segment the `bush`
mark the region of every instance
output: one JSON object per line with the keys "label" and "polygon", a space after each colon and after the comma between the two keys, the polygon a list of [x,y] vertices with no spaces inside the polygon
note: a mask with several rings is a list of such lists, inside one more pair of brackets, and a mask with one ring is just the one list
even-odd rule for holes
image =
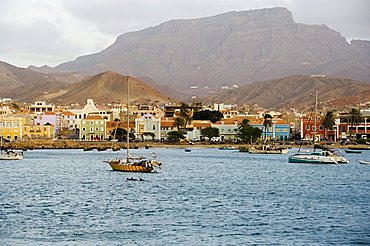
{"label": "bush", "polygon": [[369,140],[368,139],[360,138],[362,139],[357,139],[356,142],[358,144],[367,144],[365,143]]}

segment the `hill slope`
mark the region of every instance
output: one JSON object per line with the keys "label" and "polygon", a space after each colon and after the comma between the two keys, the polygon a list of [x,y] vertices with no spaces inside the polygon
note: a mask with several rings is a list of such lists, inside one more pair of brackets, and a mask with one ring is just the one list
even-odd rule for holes
{"label": "hill slope", "polygon": [[350,45],[341,34],[323,25],[307,25],[294,22],[291,12],[284,8],[273,8],[248,11],[232,12],[205,18],[169,21],[157,26],[134,32],[126,33],[118,37],[114,44],[102,51],[94,54],[79,57],[74,61],[63,63],[55,68],[66,71],[78,71],[89,74],[93,74],[108,70],[140,77],[148,76],[176,89],[187,90],[190,86],[207,87],[214,89],[224,85],[236,84],[240,85],[270,79],[274,79],[297,74],[309,75],[314,74],[323,74],[334,75],[368,82],[370,75],[370,41],[353,41]]}
{"label": "hill slope", "polygon": [[340,104],[340,106],[354,104],[366,100],[370,100],[370,84],[352,80],[332,77],[308,76],[293,76],[280,79],[253,83],[236,89],[222,91],[205,100],[210,102],[214,101],[217,102],[234,103],[240,105],[252,105],[257,104],[264,108],[282,108],[297,107],[312,104],[314,101],[315,90],[318,90],[320,101],[329,105]]}
{"label": "hill slope", "polygon": [[[49,95],[47,99],[52,102],[56,102],[58,104],[65,104],[78,103],[82,104],[86,102],[86,100],[90,98],[99,103],[109,103],[121,101],[122,103],[126,102],[127,86],[127,77],[113,72],[104,72],[85,79],[78,83],[71,85],[67,88],[53,94]],[[160,93],[141,81],[129,76],[130,92],[130,101],[149,101],[170,102],[171,100],[166,96]]]}

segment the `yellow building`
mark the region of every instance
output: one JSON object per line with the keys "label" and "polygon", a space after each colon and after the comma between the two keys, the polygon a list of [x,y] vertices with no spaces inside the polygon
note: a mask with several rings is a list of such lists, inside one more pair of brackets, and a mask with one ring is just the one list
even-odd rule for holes
{"label": "yellow building", "polygon": [[37,139],[51,139],[55,137],[55,126],[48,123],[44,125],[24,125],[23,128],[23,136],[24,138]]}
{"label": "yellow building", "polygon": [[18,115],[2,115],[0,119],[0,134],[4,139],[15,140],[19,139],[23,137],[23,131],[22,127],[24,124],[26,119],[25,118]]}

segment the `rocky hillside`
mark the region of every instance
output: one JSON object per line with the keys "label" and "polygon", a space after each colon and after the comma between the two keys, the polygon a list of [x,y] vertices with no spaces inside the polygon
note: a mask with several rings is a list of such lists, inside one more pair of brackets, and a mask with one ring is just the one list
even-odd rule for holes
{"label": "rocky hillside", "polygon": [[319,97],[319,101],[328,107],[349,105],[370,100],[370,84],[352,80],[332,77],[314,76],[292,76],[280,79],[254,83],[235,89],[225,90],[210,97],[205,101],[212,102],[220,102],[231,103],[241,105],[252,105],[256,104],[264,108],[284,108],[305,106],[310,104],[312,105],[314,101],[315,90],[318,90]]}
{"label": "rocky hillside", "polygon": [[232,12],[205,18],[169,21],[157,26],[134,32],[126,33],[118,37],[114,44],[102,51],[94,54],[79,57],[74,61],[63,63],[55,68],[65,71],[78,71],[89,74],[94,74],[104,71],[109,70],[140,77],[148,76],[175,89],[184,91],[192,87],[217,89],[222,86],[235,84],[240,85],[264,80],[281,78],[287,76],[300,74],[304,75],[319,74],[333,75],[368,82],[370,77],[370,42],[357,40],[350,43],[339,33],[323,25],[308,25],[295,22],[290,11],[284,8],[273,8],[248,11]]}
{"label": "rocky hillside", "polygon": [[[67,73],[61,72],[46,73],[39,71],[34,67],[24,68],[20,68],[4,62],[0,62],[0,97],[9,97],[21,101],[27,101],[37,97],[43,94],[62,89],[68,86],[68,84],[79,82],[84,76],[80,74],[72,72]],[[55,70],[51,68],[50,70]]]}
{"label": "rocky hillside", "polygon": [[[127,88],[127,77],[114,72],[105,72],[87,78],[78,83],[71,85],[68,87],[54,93],[51,93],[40,98],[53,102],[59,105],[67,105],[73,103],[77,103],[84,104],[88,98],[92,98],[95,102],[99,103],[126,102]],[[171,102],[170,98],[160,93],[141,81],[129,76],[128,82],[129,80],[130,100],[131,102],[138,101],[143,102],[147,101],[153,102],[157,101],[162,102]]]}

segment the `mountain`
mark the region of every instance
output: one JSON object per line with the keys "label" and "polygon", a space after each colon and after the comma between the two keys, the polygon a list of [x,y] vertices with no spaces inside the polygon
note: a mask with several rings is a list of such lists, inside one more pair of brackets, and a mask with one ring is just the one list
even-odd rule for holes
{"label": "mountain", "polygon": [[329,107],[338,106],[353,105],[357,103],[370,100],[370,84],[343,78],[330,77],[319,75],[313,75],[309,76],[292,76],[279,79],[253,83],[236,89],[225,90],[207,98],[206,102],[218,102],[231,103],[241,105],[252,105],[256,104],[264,108],[276,109],[281,108],[298,107],[312,105],[314,101],[315,90],[318,90],[319,100],[322,104]]}
{"label": "mountain", "polygon": [[184,101],[182,100],[189,97],[189,95],[188,94],[178,91],[170,87],[159,83],[155,81],[151,78],[146,76],[147,77],[142,77],[137,79],[147,84],[151,87],[156,89],[156,90],[170,98],[171,98],[178,101]]}
{"label": "mountain", "polygon": [[[104,72],[87,78],[78,83],[70,85],[70,86],[54,93],[50,93],[47,97],[42,98],[52,102],[54,102],[60,105],[65,105],[75,103],[83,104],[90,98],[94,99],[97,103],[109,103],[121,101],[122,103],[126,102],[127,86],[127,77],[114,72]],[[133,102],[137,101],[146,102],[150,101],[153,102],[157,101],[162,102],[171,102],[171,99],[155,90],[143,82],[132,77],[129,77],[130,93],[130,101]]]}
{"label": "mountain", "polygon": [[290,11],[284,8],[276,8],[224,13],[219,15],[204,18],[183,20],[172,20],[159,25],[141,30],[120,35],[112,45],[97,53],[79,57],[75,60],[58,65],[56,69],[66,71],[77,71],[88,74],[94,74],[104,71],[109,70],[138,77],[148,76],[177,90],[188,91],[190,87],[204,88],[214,90],[224,86],[249,84],[253,82],[279,78],[299,74],[303,75],[320,74],[333,75],[368,82],[370,75],[370,41],[355,40],[350,43],[339,33],[329,28],[325,25],[308,25],[295,22]]}
{"label": "mountain", "polygon": [[16,100],[29,102],[42,95],[44,95],[52,91],[60,90],[68,86],[68,84],[79,82],[85,76],[74,72],[64,72],[56,71],[52,68],[49,69],[55,72],[43,73],[44,71],[38,70],[37,68],[32,66],[28,68],[20,68],[4,62],[0,62],[0,97],[9,97]]}

